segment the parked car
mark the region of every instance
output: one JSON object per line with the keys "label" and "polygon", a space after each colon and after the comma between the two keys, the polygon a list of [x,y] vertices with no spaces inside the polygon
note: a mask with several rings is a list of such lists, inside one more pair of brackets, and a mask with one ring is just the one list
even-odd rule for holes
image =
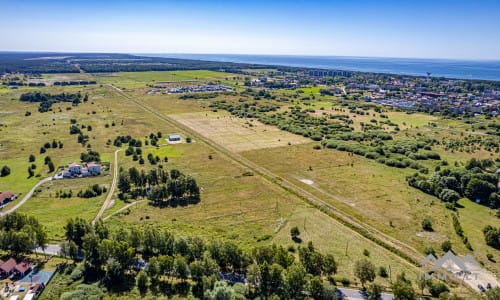
{"label": "parked car", "polygon": [[486,289],[487,288],[488,290],[492,289],[492,287],[490,283],[487,283]]}
{"label": "parked car", "polygon": [[485,288],[480,284],[478,284],[478,288],[481,292],[485,292]]}

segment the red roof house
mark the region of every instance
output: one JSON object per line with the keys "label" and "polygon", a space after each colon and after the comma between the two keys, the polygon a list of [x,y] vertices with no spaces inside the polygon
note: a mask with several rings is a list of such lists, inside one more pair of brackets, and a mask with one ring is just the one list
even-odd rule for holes
{"label": "red roof house", "polygon": [[23,277],[27,274],[26,273],[30,271],[32,267],[33,264],[30,262],[26,261],[22,261],[22,262],[16,265],[14,269],[14,274],[15,272],[16,276]]}
{"label": "red roof house", "polygon": [[11,275],[13,271],[17,264],[16,260],[14,258],[10,258],[9,260],[0,265],[0,275],[3,276],[7,276]]}
{"label": "red roof house", "polygon": [[2,205],[6,202],[8,202],[12,200],[14,200],[15,195],[11,192],[0,192],[0,205]]}

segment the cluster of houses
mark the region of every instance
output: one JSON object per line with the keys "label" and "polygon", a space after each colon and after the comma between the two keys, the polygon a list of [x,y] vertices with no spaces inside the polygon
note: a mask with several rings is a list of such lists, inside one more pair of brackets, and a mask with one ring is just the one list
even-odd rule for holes
{"label": "cluster of houses", "polygon": [[190,86],[171,88],[166,92],[170,94],[183,93],[188,93],[207,92],[228,91],[232,91],[231,87],[230,87],[223,85],[200,85],[196,86]]}
{"label": "cluster of houses", "polygon": [[348,77],[352,77],[352,72],[347,71],[335,70],[312,70],[308,73],[310,77],[332,77],[337,76]]}
{"label": "cluster of houses", "polygon": [[31,270],[33,265],[31,262],[24,260],[19,263],[18,264],[14,258],[10,258],[6,261],[4,261],[0,260],[0,278],[6,278],[11,276],[12,275],[17,278],[21,278],[28,274]]}
{"label": "cluster of houses", "polygon": [[297,77],[287,76],[289,77],[279,78],[273,78],[262,76],[257,77],[259,78],[253,79],[249,84],[253,87],[258,87],[276,89],[281,88],[294,89],[300,87],[300,86],[298,82]]}
{"label": "cluster of houses", "polygon": [[68,164],[68,168],[59,173],[55,177],[56,179],[67,178],[74,178],[81,177],[96,176],[101,174],[101,164],[93,162],[89,162],[84,165],[72,162],[74,163]]}
{"label": "cluster of houses", "polygon": [[[346,88],[347,94],[360,93],[365,94],[362,100],[373,102],[384,105],[411,109],[417,107],[426,110],[440,111],[444,106],[450,111],[457,114],[471,113],[474,114],[489,114],[496,117],[500,112],[500,91],[490,90],[475,94],[462,92],[457,86],[457,82],[451,80],[445,81],[439,83],[443,91],[438,92],[430,90],[424,86],[419,86],[416,82],[409,80],[392,80],[385,84],[365,84],[353,82],[346,83]],[[394,97],[392,92],[397,92],[399,97]]]}
{"label": "cluster of houses", "polygon": [[12,201],[16,199],[17,196],[14,193],[7,191],[5,192],[0,192],[0,207],[1,207]]}

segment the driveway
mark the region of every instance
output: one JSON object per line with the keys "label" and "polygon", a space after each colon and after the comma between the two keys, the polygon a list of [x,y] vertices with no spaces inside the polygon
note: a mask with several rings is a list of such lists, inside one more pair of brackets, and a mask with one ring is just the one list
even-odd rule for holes
{"label": "driveway", "polygon": [[[369,294],[363,291],[359,290],[344,288],[337,288],[342,299],[364,300],[368,299]],[[387,294],[383,293],[381,297],[382,300],[393,300],[394,298],[392,294]]]}
{"label": "driveway", "polygon": [[49,244],[48,246],[47,244],[45,251],[42,251],[42,249],[38,247],[33,251],[39,253],[44,253],[48,255],[59,255],[59,252],[61,248],[59,245],[55,244]]}

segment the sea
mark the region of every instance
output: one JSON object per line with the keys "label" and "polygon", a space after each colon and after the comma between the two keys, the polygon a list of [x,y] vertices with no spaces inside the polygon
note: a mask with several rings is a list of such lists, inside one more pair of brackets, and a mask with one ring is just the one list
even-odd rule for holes
{"label": "sea", "polygon": [[314,68],[342,70],[349,71],[371,72],[404,75],[427,76],[428,72],[434,77],[441,77],[463,79],[476,79],[500,81],[500,60],[467,60],[445,59],[395,58],[363,57],[337,56],[310,56],[288,55],[250,55],[228,54],[140,54],[146,56],[176,58],[228,62],[259,64]]}

